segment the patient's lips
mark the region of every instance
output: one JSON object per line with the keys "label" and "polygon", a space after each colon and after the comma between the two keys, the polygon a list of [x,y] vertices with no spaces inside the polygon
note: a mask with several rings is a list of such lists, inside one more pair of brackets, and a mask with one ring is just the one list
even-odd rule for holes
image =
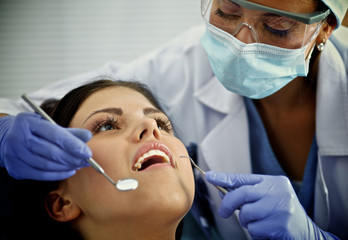
{"label": "patient's lips", "polygon": [[175,166],[174,163],[171,153],[167,146],[161,143],[154,141],[150,141],[141,146],[138,150],[135,156],[132,169],[136,171],[141,171],[148,168],[149,167],[158,164],[164,164],[169,165],[173,167]]}

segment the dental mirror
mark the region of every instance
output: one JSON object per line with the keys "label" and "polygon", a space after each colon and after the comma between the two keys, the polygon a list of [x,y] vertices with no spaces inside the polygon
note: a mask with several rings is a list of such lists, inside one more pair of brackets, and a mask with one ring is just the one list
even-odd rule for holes
{"label": "dental mirror", "polygon": [[116,188],[120,191],[126,191],[135,190],[138,186],[138,181],[136,179],[132,178],[126,178],[118,180],[116,184]]}
{"label": "dental mirror", "polygon": [[[128,191],[135,190],[138,186],[138,181],[135,179],[131,178],[127,178],[121,179],[116,182],[111,179],[105,172],[103,168],[93,159],[91,158],[86,159],[86,160],[95,170],[103,175],[110,182],[115,186],[117,190],[122,191]],[[35,112],[53,124],[56,124],[53,119],[48,116],[50,115],[48,115],[25,94],[23,94],[22,97],[24,100],[26,102],[32,107]]]}

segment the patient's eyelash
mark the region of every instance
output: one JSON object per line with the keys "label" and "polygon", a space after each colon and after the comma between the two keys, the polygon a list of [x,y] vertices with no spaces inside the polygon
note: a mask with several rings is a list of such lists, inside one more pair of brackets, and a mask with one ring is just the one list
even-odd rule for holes
{"label": "patient's eyelash", "polygon": [[170,123],[169,119],[158,117],[155,118],[155,119],[157,123],[158,128],[161,130],[163,130],[169,133],[173,130],[173,128],[171,122]]}
{"label": "patient's eyelash", "polygon": [[92,132],[94,134],[101,132],[103,132],[113,130],[119,130],[120,128],[118,124],[118,121],[114,119],[114,116],[107,116],[105,120],[97,121],[94,126]]}

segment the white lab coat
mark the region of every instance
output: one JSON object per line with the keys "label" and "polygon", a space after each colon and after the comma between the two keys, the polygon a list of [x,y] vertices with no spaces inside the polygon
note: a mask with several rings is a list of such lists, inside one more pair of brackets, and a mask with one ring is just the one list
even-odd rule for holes
{"label": "white lab coat", "polygon": [[[29,95],[38,102],[47,98],[60,97],[70,89],[101,75],[106,75],[125,80],[134,79],[148,84],[160,101],[165,110],[172,120],[179,138],[187,145],[191,142],[197,143],[199,147],[199,164],[206,170],[210,169],[218,171],[247,173],[251,173],[251,164],[249,151],[248,126],[246,111],[242,97],[228,91],[219,83],[212,71],[206,53],[198,41],[204,32],[204,25],[190,30],[157,50],[128,64],[122,65],[115,63],[111,63],[98,70],[89,72],[75,77],[51,84]],[[348,38],[348,29],[340,28],[335,35],[341,34],[340,39],[336,39],[336,48],[330,40],[322,53],[318,78],[316,125],[316,133],[318,145],[318,163],[315,193],[314,220],[323,230],[329,231],[343,238],[348,238],[348,96],[347,77],[348,47],[347,43],[342,43]],[[219,217],[216,213],[221,200],[215,188],[209,186],[209,191],[215,202],[211,206],[215,213],[215,219],[223,237],[237,239],[244,239],[248,237],[244,230],[238,224],[234,216],[226,220]],[[0,112],[15,114],[23,110],[28,110],[23,101],[19,100],[0,99]],[[341,48],[339,53],[337,46]]]}

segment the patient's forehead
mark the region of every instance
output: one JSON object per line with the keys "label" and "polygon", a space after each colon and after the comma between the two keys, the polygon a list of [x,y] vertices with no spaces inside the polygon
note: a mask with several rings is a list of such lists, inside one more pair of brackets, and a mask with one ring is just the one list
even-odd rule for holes
{"label": "patient's forehead", "polygon": [[137,109],[141,109],[145,107],[154,107],[146,97],[140,93],[132,89],[125,87],[110,87],[98,91],[94,93],[86,99],[80,107],[80,109],[85,110],[96,110],[103,107],[122,107],[125,111],[128,108]]}
{"label": "patient's forehead", "polygon": [[122,108],[124,114],[137,110],[141,110],[148,107],[152,107],[155,108],[145,96],[138,92],[132,89],[125,87],[107,87],[109,88],[102,89],[98,91],[93,93],[82,103],[72,119],[70,127],[79,127],[84,120],[93,112],[105,108]]}

